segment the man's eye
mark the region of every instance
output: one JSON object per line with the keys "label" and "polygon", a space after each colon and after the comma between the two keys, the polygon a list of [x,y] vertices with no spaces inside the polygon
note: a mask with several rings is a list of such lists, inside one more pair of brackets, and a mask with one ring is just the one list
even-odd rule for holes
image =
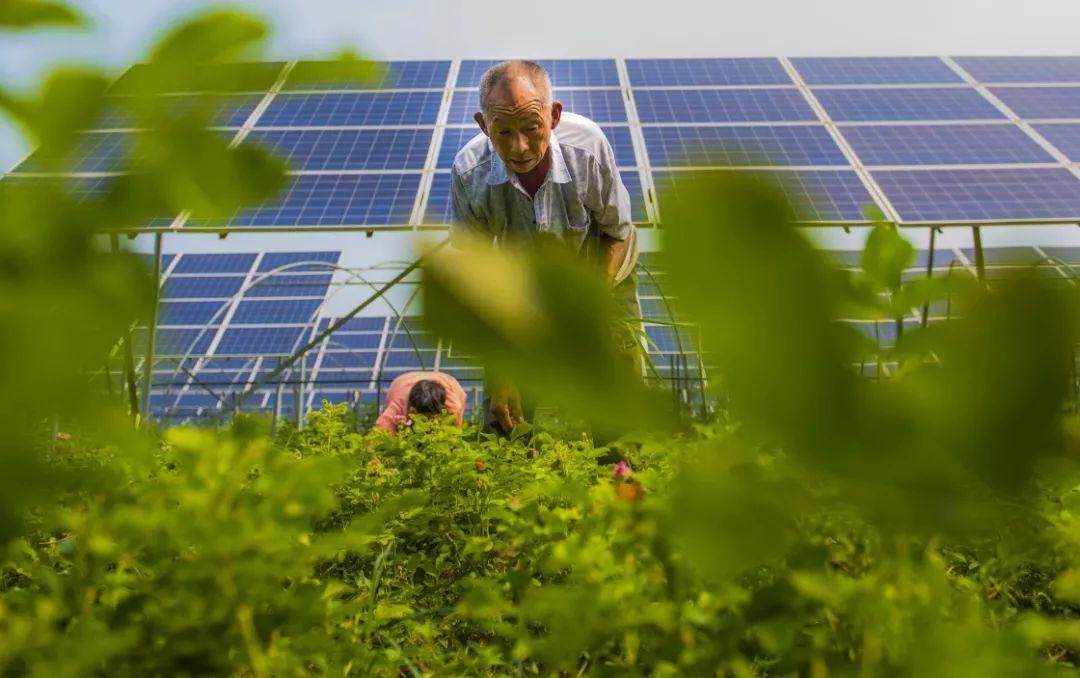
{"label": "man's eye", "polygon": [[526,127],[526,131],[532,132],[537,130],[539,126],[533,125]]}
{"label": "man's eye", "polygon": [[510,133],[509,132],[508,130],[502,130],[496,133],[500,136],[506,136]]}

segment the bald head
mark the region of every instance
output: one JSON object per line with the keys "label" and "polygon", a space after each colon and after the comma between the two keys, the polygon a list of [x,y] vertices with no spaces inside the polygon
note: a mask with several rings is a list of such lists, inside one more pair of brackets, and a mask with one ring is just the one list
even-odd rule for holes
{"label": "bald head", "polygon": [[550,107],[553,97],[550,79],[545,69],[535,62],[524,60],[510,60],[494,65],[485,72],[480,81],[479,100],[481,111],[487,116],[492,98],[512,92],[519,95],[528,92],[539,98],[544,107]]}

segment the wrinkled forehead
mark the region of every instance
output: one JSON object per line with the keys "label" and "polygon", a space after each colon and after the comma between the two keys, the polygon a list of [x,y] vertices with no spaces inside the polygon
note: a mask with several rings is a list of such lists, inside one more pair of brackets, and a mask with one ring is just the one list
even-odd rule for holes
{"label": "wrinkled forehead", "polygon": [[551,101],[551,93],[549,88],[540,83],[535,83],[523,76],[508,79],[493,88],[488,97],[485,114],[493,119],[519,119],[550,115]]}

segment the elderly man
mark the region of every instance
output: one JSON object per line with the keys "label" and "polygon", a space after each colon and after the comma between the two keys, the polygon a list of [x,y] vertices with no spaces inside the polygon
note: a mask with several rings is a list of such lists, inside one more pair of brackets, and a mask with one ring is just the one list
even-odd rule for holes
{"label": "elderly man", "polygon": [[[487,239],[500,246],[527,245],[542,238],[554,238],[598,261],[613,285],[613,291],[626,320],[640,317],[636,277],[633,271],[637,256],[636,231],[631,219],[630,197],[620,178],[611,145],[596,123],[580,115],[564,111],[561,102],[553,100],[550,78],[542,67],[530,61],[507,61],[490,68],[480,80],[480,109],[474,117],[481,131],[456,154],[452,169],[452,241],[465,235]],[[485,427],[508,432],[524,419],[520,392],[513,385],[489,383],[485,411]],[[628,321],[613,329],[619,346],[630,361],[638,362],[638,338]]]}

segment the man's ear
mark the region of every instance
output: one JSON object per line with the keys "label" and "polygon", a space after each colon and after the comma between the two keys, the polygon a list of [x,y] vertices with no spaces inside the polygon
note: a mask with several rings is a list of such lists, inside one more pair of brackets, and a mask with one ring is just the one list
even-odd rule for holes
{"label": "man's ear", "polygon": [[552,118],[551,129],[553,130],[557,127],[560,121],[563,108],[561,101],[553,101],[551,109],[551,120]]}
{"label": "man's ear", "polygon": [[490,137],[483,114],[480,112],[476,112],[474,115],[474,119],[483,133]]}

